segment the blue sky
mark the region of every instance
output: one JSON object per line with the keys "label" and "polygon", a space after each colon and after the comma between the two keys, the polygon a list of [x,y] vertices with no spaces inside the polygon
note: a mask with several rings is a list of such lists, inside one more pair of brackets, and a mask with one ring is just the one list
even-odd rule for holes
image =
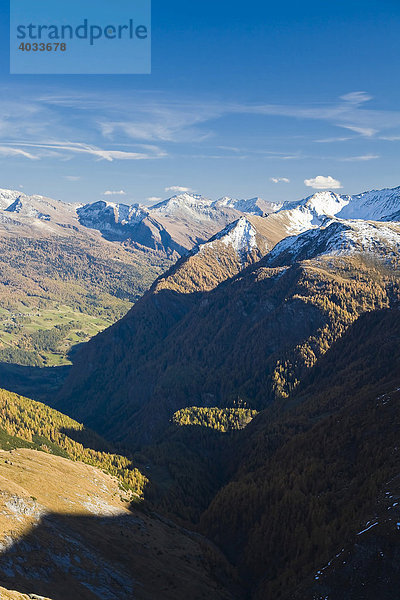
{"label": "blue sky", "polygon": [[147,202],[172,195],[175,190],[187,188],[212,198],[223,196],[248,197],[258,195],[271,200],[291,200],[311,194],[316,187],[326,186],[347,193],[400,185],[400,4],[398,0],[360,1],[263,1],[233,2],[227,0],[194,2],[152,0],[152,74],[115,76],[9,75],[8,2],[1,0],[0,27],[0,187],[20,189],[27,193],[39,193],[64,200],[84,202],[104,198],[130,202]]}

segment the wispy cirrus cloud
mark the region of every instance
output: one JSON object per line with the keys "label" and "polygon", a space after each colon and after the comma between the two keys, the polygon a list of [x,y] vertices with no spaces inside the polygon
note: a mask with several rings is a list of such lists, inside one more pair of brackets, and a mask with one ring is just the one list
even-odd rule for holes
{"label": "wispy cirrus cloud", "polygon": [[260,104],[246,104],[227,102],[205,102],[191,101],[149,103],[144,107],[131,109],[131,119],[128,111],[126,119],[116,121],[103,119],[99,124],[102,134],[111,139],[122,134],[129,138],[138,140],[175,142],[191,140],[203,141],[213,137],[214,133],[209,124],[230,115],[257,115],[261,117],[274,117],[321,121],[332,125],[350,130],[359,135],[370,138],[382,128],[392,127],[395,122],[400,123],[400,111],[395,113],[375,110],[366,110],[363,105],[373,99],[367,92],[356,91],[342,96],[332,103],[308,105]]}
{"label": "wispy cirrus cloud", "polygon": [[352,137],[346,136],[340,136],[342,137],[336,136],[338,137],[333,137],[320,139],[312,140],[316,143],[337,143],[349,141],[355,139],[355,136],[350,136]]}
{"label": "wispy cirrus cloud", "polygon": [[32,154],[21,149],[5,146],[0,146],[0,155],[3,156],[16,157],[14,156],[27,158],[31,160],[38,160],[39,157]]}
{"label": "wispy cirrus cloud", "polygon": [[400,141],[400,135],[391,135],[387,136],[380,136],[379,139],[385,141]]}
{"label": "wispy cirrus cloud", "polygon": [[[4,148],[8,148],[9,152],[25,155],[30,158],[41,159],[41,151],[51,151],[52,155],[57,154],[67,158],[72,154],[85,154],[93,156],[100,160],[105,160],[111,162],[114,160],[145,160],[164,157],[166,154],[159,149],[154,149],[149,152],[133,152],[110,149],[104,149],[91,145],[83,143],[59,142],[38,142],[17,141],[13,142],[4,142]],[[34,149],[38,152],[34,155],[19,149],[23,147]]]}
{"label": "wispy cirrus cloud", "polygon": [[364,155],[356,156],[344,157],[337,160],[340,160],[346,162],[363,162],[368,161],[375,160],[380,158],[380,155],[372,154],[368,154]]}
{"label": "wispy cirrus cloud", "polygon": [[[381,130],[391,129],[400,123],[400,111],[393,111],[364,108],[374,98],[365,91],[352,91],[326,103],[300,104],[272,104],[240,103],[200,99],[162,99],[155,94],[142,93],[131,99],[128,105],[119,99],[105,96],[96,99],[90,96],[43,96],[42,100],[50,110],[60,107],[83,111],[87,115],[96,115],[92,123],[106,139],[114,139],[122,136],[139,141],[178,142],[198,142],[212,138],[217,121],[227,116],[242,115],[257,115],[263,117],[277,117],[326,122],[333,126],[347,129],[362,137],[371,137]],[[124,113],[124,119],[119,118]]]}
{"label": "wispy cirrus cloud", "polygon": [[[56,95],[39,93],[35,96],[32,90],[28,100],[14,103],[7,98],[0,101],[0,152],[2,156],[18,157],[34,160],[52,158],[65,160],[84,155],[109,162],[162,159],[172,155],[176,157],[232,159],[250,160],[253,155],[263,156],[267,159],[288,161],[312,158],[308,152],[300,149],[301,141],[293,139],[284,150],[273,141],[264,143],[258,133],[263,128],[257,126],[253,133],[256,143],[249,151],[240,147],[240,131],[235,126],[235,122],[245,116],[256,116],[259,124],[269,119],[284,119],[325,124],[330,133],[333,126],[353,132],[352,136],[327,137],[316,140],[309,136],[309,141],[326,142],[342,142],[362,138],[396,141],[400,125],[400,110],[390,111],[367,107],[373,98],[365,91],[352,91],[326,103],[302,104],[239,103],[222,100],[166,98],[153,92],[134,93],[128,99],[110,91],[99,96],[94,94],[69,93]],[[224,128],[220,126],[228,118],[230,122],[230,138],[228,144],[224,143]],[[363,155],[347,158],[353,161],[370,160],[376,155],[372,152],[367,160]],[[341,158],[318,156],[333,161]],[[54,137],[48,139],[49,130]],[[226,150],[226,154],[215,150]]]}
{"label": "wispy cirrus cloud", "polygon": [[363,126],[359,126],[342,124],[341,127],[348,129],[362,136],[367,137],[371,137],[375,135],[379,130],[375,128],[371,127]]}

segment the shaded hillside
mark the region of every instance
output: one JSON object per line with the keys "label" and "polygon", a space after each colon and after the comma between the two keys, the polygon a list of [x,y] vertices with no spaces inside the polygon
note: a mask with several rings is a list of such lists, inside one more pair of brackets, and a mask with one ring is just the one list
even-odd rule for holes
{"label": "shaded hillside", "polygon": [[[162,344],[165,339],[193,308],[197,303],[206,307],[208,300],[203,295],[215,288],[222,282],[233,277],[242,269],[260,259],[280,238],[277,230],[270,232],[264,228],[264,220],[260,217],[242,218],[222,231],[208,242],[199,246],[158,279],[143,299],[138,302],[128,316],[119,323],[117,327],[106,332],[82,350],[76,358],[77,363],[92,348],[98,357],[100,354],[100,344],[104,353],[103,361],[116,369],[127,369],[130,361],[139,368],[148,351],[150,360],[156,351],[155,344]],[[118,395],[118,377],[115,372],[113,379],[113,394]],[[79,374],[85,378],[93,375],[86,370]],[[103,385],[108,380],[103,369]],[[129,352],[124,348],[124,344],[129,345]],[[107,389],[110,389],[111,381],[108,381]],[[70,404],[64,404],[70,410]],[[92,367],[96,369],[95,360]],[[202,304],[203,296],[206,304]],[[112,351],[107,351],[111,345]],[[120,340],[125,340],[121,345]]]}
{"label": "shaded hillside", "polygon": [[387,306],[397,293],[393,288],[393,271],[383,263],[356,256],[322,257],[284,267],[269,268],[267,258],[207,293],[186,294],[174,289],[177,275],[159,281],[156,287],[139,302],[122,321],[86,345],[77,357],[59,404],[60,408],[116,440],[131,444],[150,440],[165,427],[175,411],[188,406],[233,406],[238,397],[252,409],[264,408],[273,398],[286,398],[314,363],[361,313]]}
{"label": "shaded hillside", "polygon": [[342,600],[391,600],[397,597],[398,593],[400,577],[399,533],[400,513],[400,476],[398,475],[385,484],[378,496],[373,511],[368,515],[368,519],[362,525],[354,538],[354,542],[334,554],[331,559],[308,578],[299,588],[294,595],[296,600],[312,600],[319,596]]}
{"label": "shaded hillside", "polygon": [[[400,416],[399,391],[400,357],[398,341],[400,337],[399,309],[374,312],[361,316],[317,363],[294,396],[278,412],[271,409],[261,414],[243,431],[238,434],[237,447],[238,469],[231,482],[219,492],[202,518],[202,530],[220,543],[250,585],[252,598],[311,598],[328,596],[334,598],[380,598],[385,585],[393,592],[399,580],[397,562],[391,559],[397,524],[396,516],[379,507],[385,492],[396,487],[392,480],[400,474],[400,458],[397,451]],[[383,538],[361,550],[358,533],[382,517],[382,527],[370,534]],[[388,551],[383,559],[374,563],[375,578],[369,577],[371,551],[378,553],[380,547]],[[350,573],[344,562],[351,553],[357,571]],[[351,582],[352,593],[346,596],[344,591]],[[368,581],[368,592],[363,586]]]}

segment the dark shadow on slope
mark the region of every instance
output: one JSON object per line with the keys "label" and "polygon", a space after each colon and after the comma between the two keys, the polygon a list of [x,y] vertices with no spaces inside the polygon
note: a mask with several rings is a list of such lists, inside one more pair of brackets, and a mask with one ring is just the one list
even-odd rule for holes
{"label": "dark shadow on slope", "polygon": [[294,267],[277,279],[276,272],[267,271],[263,279],[251,270],[245,272],[249,278],[228,279],[211,291],[184,294],[167,289],[162,289],[141,299],[122,320],[90,341],[77,353],[73,368],[57,399],[57,408],[89,426],[116,443],[122,442],[136,449],[158,440],[175,411],[187,406],[232,406],[238,397],[251,402],[251,408],[262,408],[273,398],[272,377],[277,360],[325,326],[327,318],[319,308],[292,296],[302,272]]}
{"label": "dark shadow on slope", "polygon": [[89,448],[93,450],[101,452],[114,453],[116,450],[115,446],[110,443],[106,440],[94,432],[86,428],[80,429],[61,427],[59,431],[68,437],[76,442],[81,444],[87,449]]}
{"label": "dark shadow on slope", "polygon": [[[150,518],[122,513],[116,516],[80,516],[51,513],[41,517],[35,527],[23,537],[13,542],[10,535],[6,540],[7,548],[0,556],[0,585],[10,590],[47,597],[53,600],[124,600],[150,600],[154,599],[175,600],[190,598],[194,600],[233,600],[241,597],[226,591],[230,581],[223,570],[224,560],[209,542],[199,536],[182,531],[174,525],[155,517]],[[219,582],[215,575],[218,570],[220,577]]]}
{"label": "dark shadow on slope", "polygon": [[[293,596],[293,592],[305,577],[310,584],[318,569],[322,568],[348,543],[359,545],[357,533],[363,529],[363,524],[376,516],[376,499],[390,488],[387,483],[399,473],[400,464],[398,452],[400,354],[399,350],[400,322],[398,309],[386,309],[362,315],[320,360],[304,381],[302,389],[287,402],[280,414],[267,410],[257,416],[241,435],[236,473],[227,486],[219,492],[201,519],[202,531],[219,542],[231,559],[253,585],[255,598],[298,598],[304,600],[319,597],[346,598],[337,585],[332,597],[329,589],[319,589],[319,594]],[[346,570],[354,582],[368,579],[368,556],[363,556],[356,575],[353,570]],[[350,597],[356,599],[384,598],[378,585],[371,594],[361,587]],[[397,520],[385,508],[385,518],[391,520],[391,537],[395,537]],[[398,581],[398,569],[390,574],[390,590]],[[382,566],[382,576],[386,559],[378,558]]]}
{"label": "dark shadow on slope", "polygon": [[197,425],[182,426],[170,425],[159,442],[143,448],[141,452],[135,454],[135,463],[150,481],[145,490],[145,497],[153,506],[167,514],[172,514],[183,523],[196,523],[202,512],[206,509],[220,487],[226,483],[231,465],[230,457],[234,450],[237,432],[229,432],[225,433]]}
{"label": "dark shadow on slope", "polygon": [[41,367],[23,366],[16,364],[0,363],[0,388],[28,397],[32,399],[44,402],[51,406],[54,398],[63,384],[70,370],[70,366],[50,367]]}

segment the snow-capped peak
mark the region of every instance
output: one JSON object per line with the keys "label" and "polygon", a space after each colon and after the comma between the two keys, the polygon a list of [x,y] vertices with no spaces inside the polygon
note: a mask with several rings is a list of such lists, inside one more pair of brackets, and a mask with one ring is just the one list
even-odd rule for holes
{"label": "snow-capped peak", "polygon": [[173,196],[150,207],[150,211],[161,214],[169,214],[179,209],[198,208],[211,205],[212,201],[200,195],[187,192]]}
{"label": "snow-capped peak", "polygon": [[246,254],[250,254],[253,249],[257,248],[257,242],[256,238],[257,232],[256,230],[249,220],[244,217],[240,217],[239,219],[230,224],[214,236],[206,243],[199,245],[198,250],[203,250],[214,246],[216,242],[221,242],[227,246],[231,247],[241,256]]}
{"label": "snow-capped peak", "polygon": [[130,205],[115,203],[102,200],[82,206],[77,208],[77,212],[80,222],[87,227],[98,228],[101,230],[108,230],[116,225],[133,225],[140,222],[148,215],[148,211],[143,207],[137,204]]}
{"label": "snow-capped peak", "polygon": [[337,217],[343,219],[353,219],[383,221],[400,220],[400,187],[389,190],[373,191],[353,196],[347,195],[340,195],[331,191],[322,191],[296,202],[286,203],[275,213],[284,224],[289,234],[297,234],[310,229],[321,226],[326,217]]}
{"label": "snow-capped peak", "polygon": [[303,231],[313,226],[319,226],[325,216],[335,216],[351,201],[351,196],[342,196],[330,191],[320,191],[306,198],[296,202],[285,203],[277,212],[283,212],[287,215],[292,223],[293,232]]}
{"label": "snow-capped peak", "polygon": [[306,199],[304,206],[315,213],[317,215],[328,215],[333,216],[339,213],[350,201],[352,197],[339,195],[330,191],[322,191],[314,194]]}

